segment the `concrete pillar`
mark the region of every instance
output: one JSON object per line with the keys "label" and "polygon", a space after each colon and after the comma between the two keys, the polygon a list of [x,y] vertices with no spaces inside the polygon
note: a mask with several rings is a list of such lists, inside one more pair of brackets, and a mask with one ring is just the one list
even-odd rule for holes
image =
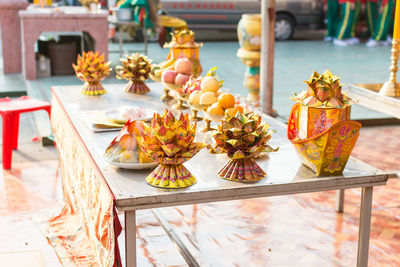
{"label": "concrete pillar", "polygon": [[1,35],[2,43],[3,65],[5,74],[14,73],[20,73],[22,70],[21,39],[21,32],[19,14],[18,15],[19,10],[24,10],[30,4],[25,0],[0,0],[0,13]]}
{"label": "concrete pillar", "polygon": [[270,115],[274,115],[273,106],[273,80],[274,58],[274,44],[275,38],[274,34],[275,20],[275,0],[262,0],[261,3],[262,28],[261,33],[261,52],[260,75],[260,103],[264,113]]}

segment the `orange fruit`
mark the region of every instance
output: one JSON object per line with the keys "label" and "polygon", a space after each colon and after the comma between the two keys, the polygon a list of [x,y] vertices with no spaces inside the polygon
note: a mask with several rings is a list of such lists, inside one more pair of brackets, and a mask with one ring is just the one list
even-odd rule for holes
{"label": "orange fruit", "polygon": [[244,110],[242,106],[238,105],[234,107],[241,113],[244,113]]}
{"label": "orange fruit", "polygon": [[219,106],[218,103],[215,103],[211,105],[207,110],[208,113],[216,115],[224,115],[224,109]]}
{"label": "orange fruit", "polygon": [[235,116],[237,112],[243,113],[243,108],[240,106],[234,106],[236,107],[232,107],[225,110],[225,115],[229,114],[231,116]]}
{"label": "orange fruit", "polygon": [[220,95],[218,99],[218,102],[221,107],[225,109],[229,108],[234,107],[235,103],[235,98],[232,94],[228,93],[224,93]]}
{"label": "orange fruit", "polygon": [[235,107],[231,107],[233,108],[229,108],[225,110],[225,115],[229,115],[228,114],[231,116],[235,116],[235,115],[237,111]]}

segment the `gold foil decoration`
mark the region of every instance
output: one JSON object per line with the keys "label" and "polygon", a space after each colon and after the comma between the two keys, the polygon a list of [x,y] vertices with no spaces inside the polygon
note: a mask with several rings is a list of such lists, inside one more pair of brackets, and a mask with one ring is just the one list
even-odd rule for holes
{"label": "gold foil decoration", "polygon": [[237,112],[235,116],[227,115],[218,127],[218,130],[214,132],[213,137],[215,141],[215,146],[211,149],[211,153],[226,153],[230,159],[217,173],[220,177],[228,180],[242,182],[255,182],[264,178],[266,174],[258,165],[253,158],[263,152],[271,152],[279,150],[270,147],[267,143],[272,137],[272,132],[269,128],[269,125],[261,122],[261,116],[252,113],[244,114]]}
{"label": "gold foil decoration", "polygon": [[80,79],[85,82],[81,91],[81,94],[89,96],[98,96],[106,93],[106,91],[100,82],[109,75],[112,69],[110,67],[111,61],[107,62],[106,63],[104,54],[99,55],[99,52],[94,53],[93,51],[83,52],[82,56],[78,54],[77,64],[72,64],[76,74],[76,77]]}
{"label": "gold foil decoration", "polygon": [[116,77],[119,79],[126,79],[130,81],[124,89],[125,92],[139,94],[147,94],[150,90],[145,82],[149,77],[151,70],[151,61],[145,56],[138,54],[140,53],[135,53],[121,60],[122,66],[116,66]]}
{"label": "gold foil decoration", "polygon": [[350,121],[350,106],[355,102],[341,92],[342,87],[338,76],[333,75],[328,69],[321,75],[314,71],[310,79],[306,82],[308,86],[307,90],[292,98],[297,103],[292,108],[288,123],[288,139],[292,142],[304,165],[316,172],[317,176],[322,175],[338,175],[342,173],[358,137],[361,126],[358,122]]}
{"label": "gold foil decoration", "polygon": [[170,111],[166,110],[162,116],[155,112],[150,126],[143,122],[136,122],[137,134],[137,139],[142,151],[150,158],[160,164],[151,174],[146,177],[146,182],[153,186],[163,188],[184,188],[193,185],[196,181],[195,177],[183,166],[183,163],[190,159],[204,147],[203,143],[194,142],[196,130],[196,123],[191,123],[187,114],[181,114],[179,119],[176,119]]}

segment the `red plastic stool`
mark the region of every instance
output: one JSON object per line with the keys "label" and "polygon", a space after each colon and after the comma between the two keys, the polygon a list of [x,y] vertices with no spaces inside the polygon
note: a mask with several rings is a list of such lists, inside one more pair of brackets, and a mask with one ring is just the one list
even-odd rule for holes
{"label": "red plastic stool", "polygon": [[23,96],[19,98],[14,100],[7,98],[9,97],[0,99],[0,114],[2,117],[3,125],[2,129],[3,141],[2,155],[3,163],[3,169],[10,169],[12,160],[12,150],[18,148],[19,117],[20,113],[36,111],[37,110],[46,110],[50,116],[51,110],[51,106],[49,102],[38,100],[27,96]]}

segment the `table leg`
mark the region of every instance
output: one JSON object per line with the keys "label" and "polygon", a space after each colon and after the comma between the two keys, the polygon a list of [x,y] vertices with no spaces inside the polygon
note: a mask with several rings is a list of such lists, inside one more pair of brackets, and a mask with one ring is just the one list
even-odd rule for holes
{"label": "table leg", "polygon": [[133,210],[131,211],[125,211],[125,251],[126,263],[126,267],[137,267],[136,248],[136,212],[137,211]]}
{"label": "table leg", "polygon": [[143,26],[143,30],[144,46],[144,52],[147,57],[148,45],[147,30],[145,24],[145,22]]}
{"label": "table leg", "polygon": [[11,168],[12,158],[13,128],[13,116],[11,115],[6,115],[2,116],[2,138],[3,142],[2,153],[3,169],[7,170]]}
{"label": "table leg", "polygon": [[370,236],[371,211],[372,205],[372,201],[373,187],[362,187],[361,203],[360,212],[359,233],[358,246],[357,267],[367,267],[368,265],[369,242]]}
{"label": "table leg", "polygon": [[81,40],[80,38],[81,42],[81,47],[80,54],[83,55],[84,50],[85,52],[84,45],[84,32],[81,32],[81,36],[80,34]]}
{"label": "table leg", "polygon": [[31,29],[26,29],[26,23],[22,23],[25,25],[21,28],[23,30],[22,37],[22,56],[23,68],[23,72],[25,79],[30,80],[36,80],[36,67],[35,52],[34,45],[39,35],[36,36],[34,31],[29,34],[29,33]]}
{"label": "table leg", "polygon": [[344,204],[345,190],[343,189],[341,189],[337,191],[336,206],[337,212],[342,213],[343,213],[344,208]]}
{"label": "table leg", "polygon": [[123,56],[123,51],[122,36],[122,25],[120,25],[119,28],[119,40],[120,54],[120,58],[124,57]]}

